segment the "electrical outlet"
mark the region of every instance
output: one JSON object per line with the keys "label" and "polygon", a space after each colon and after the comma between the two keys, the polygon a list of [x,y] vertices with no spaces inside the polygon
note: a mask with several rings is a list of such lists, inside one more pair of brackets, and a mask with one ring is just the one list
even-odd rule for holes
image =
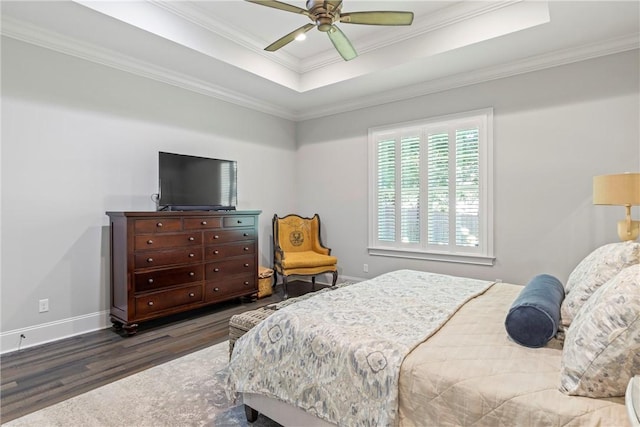
{"label": "electrical outlet", "polygon": [[43,299],[39,300],[39,312],[41,313],[48,312],[49,310],[49,300],[47,299]]}
{"label": "electrical outlet", "polygon": [[363,267],[363,272],[365,272],[365,273],[369,271],[368,264],[364,264]]}

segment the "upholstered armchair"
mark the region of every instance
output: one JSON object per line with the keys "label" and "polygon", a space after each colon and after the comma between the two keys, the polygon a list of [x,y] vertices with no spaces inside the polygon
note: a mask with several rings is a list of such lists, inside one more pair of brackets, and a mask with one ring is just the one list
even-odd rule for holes
{"label": "upholstered armchair", "polygon": [[312,289],[315,289],[315,275],[327,273],[333,273],[332,287],[337,283],[337,258],[331,255],[331,249],[326,247],[322,244],[320,233],[320,219],[317,213],[311,219],[292,214],[280,218],[276,213],[272,220],[274,245],[274,275],[276,284],[278,274],[282,275],[284,298],[288,298],[287,281],[289,276],[312,276]]}

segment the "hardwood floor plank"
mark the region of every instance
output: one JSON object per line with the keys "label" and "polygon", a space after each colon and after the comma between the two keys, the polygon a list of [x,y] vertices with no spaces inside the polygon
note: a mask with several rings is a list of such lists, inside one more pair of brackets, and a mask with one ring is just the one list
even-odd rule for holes
{"label": "hardwood floor plank", "polygon": [[[0,422],[6,422],[134,374],[228,339],[228,320],[234,315],[282,300],[282,289],[277,286],[273,295],[256,301],[233,301],[141,324],[137,334],[129,337],[120,335],[112,329],[101,330],[17,351],[0,356]],[[288,288],[290,297],[301,295],[310,291],[310,283],[293,281]]]}

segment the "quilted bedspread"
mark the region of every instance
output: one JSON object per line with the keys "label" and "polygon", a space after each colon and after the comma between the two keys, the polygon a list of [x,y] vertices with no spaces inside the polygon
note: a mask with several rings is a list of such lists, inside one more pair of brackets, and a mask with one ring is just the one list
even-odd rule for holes
{"label": "quilted bedspread", "polygon": [[392,426],[398,424],[398,384],[401,364],[410,351],[438,330],[466,302],[490,288],[493,282],[406,270],[400,270],[329,292],[323,293],[279,310],[251,330],[236,342],[229,366],[229,391],[256,393],[275,398],[303,409],[325,420],[339,425],[360,426]]}
{"label": "quilted bedspread", "polygon": [[527,348],[510,341],[505,331],[504,320],[512,302],[522,290],[521,286],[497,283],[481,296],[467,303],[433,336],[415,348],[403,363],[400,377],[399,408],[400,425],[404,427],[419,426],[492,426],[600,426],[623,427],[629,425],[623,398],[597,399],[565,395],[559,391],[562,351],[559,341],[553,340],[543,348]]}

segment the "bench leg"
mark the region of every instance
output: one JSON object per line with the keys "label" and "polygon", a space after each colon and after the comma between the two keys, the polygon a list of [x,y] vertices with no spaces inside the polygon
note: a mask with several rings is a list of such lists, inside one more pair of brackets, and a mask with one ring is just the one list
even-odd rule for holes
{"label": "bench leg", "polygon": [[258,417],[259,413],[254,409],[248,406],[249,405],[244,405],[245,413],[246,418],[249,423],[252,423],[256,421]]}

